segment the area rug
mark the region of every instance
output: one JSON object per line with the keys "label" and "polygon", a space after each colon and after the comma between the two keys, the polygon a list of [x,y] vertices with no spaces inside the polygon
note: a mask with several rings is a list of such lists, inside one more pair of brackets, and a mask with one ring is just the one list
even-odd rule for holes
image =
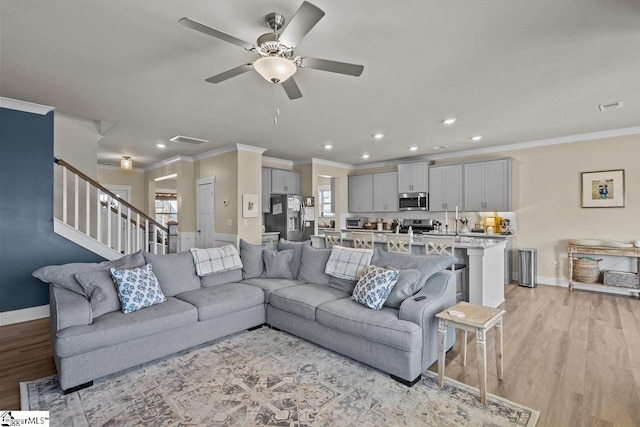
{"label": "area rug", "polygon": [[447,379],[444,389],[438,388],[435,374],[427,371],[420,382],[409,388],[391,379],[389,375],[331,351],[283,332],[263,328],[240,333],[170,357],[97,380],[92,387],[64,396],[55,376],[20,384],[22,410],[49,410],[52,426],[380,426],[535,426],[539,412],[489,394],[486,407],[479,402],[478,390]]}

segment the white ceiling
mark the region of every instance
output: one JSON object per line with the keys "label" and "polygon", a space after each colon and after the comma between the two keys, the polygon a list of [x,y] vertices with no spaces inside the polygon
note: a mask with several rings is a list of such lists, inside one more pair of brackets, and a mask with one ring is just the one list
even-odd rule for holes
{"label": "white ceiling", "polygon": [[[122,154],[132,156],[138,167],[179,155],[194,155],[236,142],[269,149],[264,155],[292,160],[314,157],[352,164],[434,154],[433,146],[448,145],[438,153],[640,126],[640,0],[446,0],[357,0],[347,1],[311,0],[327,14],[296,47],[297,54],[365,65],[364,73],[358,78],[302,68],[294,75],[304,97],[291,102],[278,86],[280,119],[274,126],[274,87],[253,71],[219,84],[207,84],[204,79],[254,59],[253,53],[178,25],[177,21],[184,15],[251,43],[268,30],[262,21],[267,12],[278,11],[290,19],[302,0],[101,0],[0,0],[0,96],[53,106],[58,111],[98,121],[117,123],[98,143],[98,163],[116,163]],[[212,142],[197,146],[170,143],[167,139],[177,134],[203,138]],[[623,101],[624,109],[600,112],[597,105]],[[442,126],[441,120],[452,115],[459,120],[451,127]],[[381,142],[371,138],[379,130],[387,135]],[[479,133],[484,139],[473,145],[468,138]],[[154,147],[158,141],[169,144],[165,151]],[[335,147],[330,153],[321,147],[330,141]],[[420,147],[415,153],[406,150],[411,144]],[[367,161],[359,157],[364,151],[372,155]]]}

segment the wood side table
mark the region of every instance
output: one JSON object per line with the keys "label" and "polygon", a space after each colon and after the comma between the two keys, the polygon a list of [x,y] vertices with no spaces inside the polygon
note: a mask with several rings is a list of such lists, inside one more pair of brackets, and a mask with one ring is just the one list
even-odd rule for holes
{"label": "wood side table", "polygon": [[[503,344],[502,317],[506,312],[505,310],[472,304],[464,302],[460,302],[454,306],[435,315],[439,320],[438,383],[441,388],[444,380],[445,357],[445,340],[448,326],[460,329],[462,333],[462,340],[461,347],[463,360],[462,361],[463,367],[466,363],[467,331],[475,332],[476,335],[480,398],[481,404],[486,404],[486,332],[495,325],[496,331],[496,352],[497,374],[499,380],[503,380]],[[465,317],[460,317],[450,314],[451,310],[463,313]]]}

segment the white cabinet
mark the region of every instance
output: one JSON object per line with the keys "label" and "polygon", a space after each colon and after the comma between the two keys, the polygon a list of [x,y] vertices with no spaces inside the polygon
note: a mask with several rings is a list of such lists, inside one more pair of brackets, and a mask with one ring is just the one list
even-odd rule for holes
{"label": "white cabinet", "polygon": [[467,211],[509,211],[511,207],[511,159],[500,159],[498,160],[464,164],[464,209]]}
{"label": "white cabinet", "polygon": [[398,164],[398,184],[397,189],[398,193],[421,192],[425,192],[429,191],[428,178],[428,162],[418,162],[414,163]]}
{"label": "white cabinet", "polygon": [[348,177],[348,204],[349,212],[355,213],[358,212],[373,212],[373,175],[368,174],[366,175],[353,175]]}
{"label": "white cabinet", "polygon": [[455,164],[457,165],[433,166],[429,167],[429,195],[430,199],[429,208],[430,211],[453,211],[457,206],[460,210],[464,210],[462,185],[463,185],[463,164]]}
{"label": "white cabinet", "polygon": [[373,174],[373,212],[398,212],[398,194],[396,193],[398,186],[398,172],[390,172],[386,173]]}
{"label": "white cabinet", "polygon": [[278,194],[300,194],[300,179],[299,172],[276,169],[271,169],[271,193]]}
{"label": "white cabinet", "polygon": [[272,171],[270,168],[262,168],[262,213],[269,213],[271,208],[270,203],[270,198],[272,183],[271,175]]}

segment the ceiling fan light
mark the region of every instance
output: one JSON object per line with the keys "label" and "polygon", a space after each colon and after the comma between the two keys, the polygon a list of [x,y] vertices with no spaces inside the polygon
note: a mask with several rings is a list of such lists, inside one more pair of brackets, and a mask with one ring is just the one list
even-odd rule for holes
{"label": "ceiling fan light", "polygon": [[295,63],[288,59],[276,56],[268,56],[260,58],[253,63],[255,70],[268,81],[275,83],[282,83],[292,76],[297,71],[297,67]]}

